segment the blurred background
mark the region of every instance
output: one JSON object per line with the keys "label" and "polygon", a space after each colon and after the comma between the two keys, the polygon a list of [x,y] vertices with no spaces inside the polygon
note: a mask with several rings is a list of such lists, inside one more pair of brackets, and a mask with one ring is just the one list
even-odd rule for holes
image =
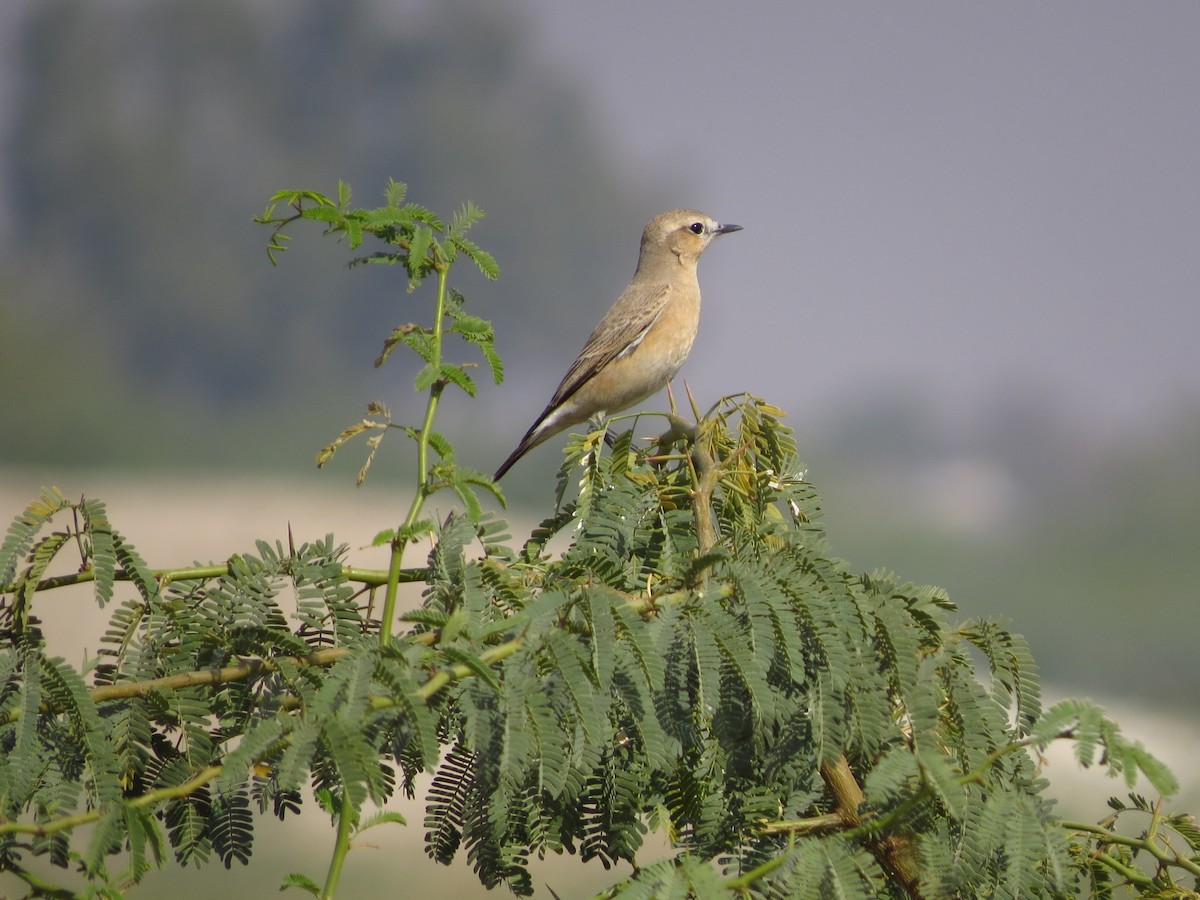
{"label": "blurred background", "polygon": [[[352,488],[361,453],[352,446],[318,474],[313,454],[377,398],[408,423],[421,415],[408,360],[371,367],[390,328],[427,315],[428,296],[406,294],[396,270],[345,267],[349,249],[301,228],[276,269],[266,260],[267,229],[250,222],[277,189],[353,187],[357,205],[378,205],[388,176],[446,217],[469,198],[489,212],[473,237],[498,257],[503,275],[493,284],[459,266],[453,279],[474,311],[494,321],[509,378],[474,401],[448,393],[441,426],[468,465],[490,472],[515,444],[632,271],[643,223],[667,207],[693,206],[746,229],[711,248],[700,268],[706,307],[698,341],[682,373],[703,409],[724,395],[751,390],[788,411],[810,477],[825,500],[832,547],[857,570],[885,569],[946,587],[966,615],[1006,615],[1030,640],[1049,694],[1095,697],[1177,770],[1194,812],[1200,790],[1190,751],[1200,734],[1200,472],[1200,5],[1080,1],[971,4],[637,2],[317,0],[8,0],[0,13],[0,520],[15,516],[42,483],[108,499],[114,522],[156,567],[224,557],[258,538],[335,534],[357,548],[398,516],[409,448],[394,439],[364,489]],[[524,459],[504,481],[517,523],[539,519],[552,501],[560,439]],[[1086,816],[1122,785],[1094,783]],[[550,884],[570,897],[571,873]]]}

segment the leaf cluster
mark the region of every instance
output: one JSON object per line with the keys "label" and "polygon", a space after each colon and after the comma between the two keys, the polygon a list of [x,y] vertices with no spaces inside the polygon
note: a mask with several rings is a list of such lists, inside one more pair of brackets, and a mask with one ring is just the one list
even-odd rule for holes
{"label": "leaf cluster", "polygon": [[[323,223],[326,234],[344,236],[351,250],[358,250],[368,234],[395,248],[353,258],[350,265],[374,263],[401,264],[407,271],[410,291],[432,273],[453,263],[460,253],[471,260],[486,278],[495,280],[500,270],[492,255],[467,238],[467,231],[484,216],[483,211],[469,201],[446,223],[424,205],[406,201],[407,184],[389,179],[383,206],[370,209],[356,209],[351,206],[352,193],[349,185],[339,181],[336,200],[314,190],[282,190],[273,195],[264,212],[253,221],[272,227],[272,237],[268,245],[268,256],[274,265],[278,254],[287,250],[290,237],[283,230],[293,222],[302,219]],[[276,215],[276,206],[281,202],[293,211],[288,215]]]}
{"label": "leaf cluster", "polygon": [[[520,612],[539,639],[504,662],[498,690],[476,680],[459,686],[463,718],[454,751],[434,781],[440,798],[427,820],[429,853],[443,862],[464,846],[484,883],[528,889],[527,857],[565,850],[604,862],[635,861],[647,829],[665,830],[680,855],[614,887],[612,896],[655,896],[701,890],[699,884],[746,885],[766,896],[891,894],[901,889],[886,842],[901,840],[915,861],[922,893],[1066,892],[1073,876],[1066,837],[1057,825],[1027,747],[1045,746],[1087,716],[1103,717],[1091,706],[1057,709],[1043,727],[1037,671],[1023,638],[991,620],[950,624],[951,603],[940,589],[911,585],[883,572],[857,576],[831,555],[818,520],[819,503],[774,408],[753,398],[738,398],[706,416],[697,439],[721,465],[719,488],[705,511],[697,508],[695,461],[677,444],[636,453],[626,433],[602,456],[603,431],[573,441],[559,481],[579,480],[577,496],[544,525],[511,564],[457,561],[467,572],[461,594],[447,581],[439,591],[465,607],[507,617],[517,594],[528,589],[537,598]],[[865,788],[864,803],[848,819],[822,775],[841,758],[847,759]],[[700,546],[696,517],[712,514],[720,540],[712,549]],[[573,543],[559,558],[541,556],[548,537],[566,531]],[[1168,791],[1171,777],[1156,762],[1131,761]],[[1131,746],[1110,729],[1098,737],[1113,759]],[[473,565],[483,586],[495,585],[485,604],[474,595]],[[987,673],[976,672],[975,654],[987,661]]]}
{"label": "leaf cluster", "polygon": [[[348,426],[316,455],[317,467],[322,467],[350,440],[367,433],[367,456],[357,475],[357,483],[362,485],[387,432],[397,428],[417,444],[421,479],[410,516],[400,528],[379,533],[377,542],[399,541],[404,543],[432,531],[432,522],[416,518],[426,498],[443,487],[454,491],[474,520],[482,514],[481,491],[503,502],[503,495],[485,474],[458,464],[451,441],[432,427],[444,387],[452,385],[474,398],[478,386],[469,371],[475,364],[448,362],[444,356],[446,334],[453,335],[482,355],[493,383],[499,384],[504,378],[503,363],[494,346],[494,329],[490,321],[467,312],[463,295],[448,285],[449,270],[461,256],[469,260],[490,280],[500,276],[495,258],[467,237],[469,230],[486,214],[469,200],[445,222],[425,206],[407,201],[407,185],[389,179],[382,208],[352,208],[350,186],[339,181],[336,200],[313,190],[286,190],[273,195],[264,213],[253,220],[272,229],[267,252],[273,264],[291,239],[284,230],[297,221],[308,220],[324,224],[324,234],[344,237],[352,250],[358,250],[369,236],[390,248],[351,259],[350,266],[372,263],[401,265],[407,273],[407,288],[411,294],[430,276],[437,280],[432,320],[428,325],[410,322],[396,326],[385,339],[374,366],[383,366],[397,347],[406,347],[423,362],[413,381],[415,391],[428,394],[425,419],[419,424],[394,423],[389,407],[375,400],[368,404],[366,417]],[[288,215],[276,215],[275,205],[283,202],[293,211]],[[437,463],[429,466],[427,456],[431,448],[438,457]]]}
{"label": "leaf cluster", "polygon": [[[1023,638],[998,619],[955,620],[947,593],[882,572],[856,573],[832,553],[820,522],[820,503],[778,409],[750,395],[727,398],[692,423],[667,415],[667,430],[649,445],[600,429],[571,438],[559,476],[558,507],[519,549],[477,500],[478,489],[502,497],[490,478],[457,465],[452,444],[432,427],[443,388],[476,389],[465,367],[443,362],[444,335],[455,334],[482,352],[496,381],[503,376],[489,323],[467,313],[446,275],[460,254],[494,277],[494,261],[464,236],[481,213],[469,204],[447,224],[405,198],[404,185],[392,181],[381,209],[353,210],[344,184],[335,201],[309,190],[278,193],[294,214],[260,217],[273,231],[270,253],[285,248],[284,228],[295,219],[316,219],[357,249],[368,234],[390,247],[356,261],[403,264],[410,289],[432,275],[437,284],[432,323],[394,329],[378,362],[402,346],[424,361],[415,385],[428,399],[420,425],[397,425],[381,403],[321,452],[321,462],[354,436],[372,431],[364,476],[386,430],[399,427],[416,443],[418,484],[406,519],[378,539],[393,548],[388,572],[355,570],[331,535],[302,545],[263,542],[219,565],[152,571],[95,498],[74,502],[49,488],[13,520],[0,550],[0,869],[22,877],[33,892],[71,896],[30,869],[31,858],[77,874],[92,895],[120,896],[153,866],[248,863],[259,816],[288,817],[314,805],[338,822],[334,856],[324,887],[298,872],[283,884],[330,898],[354,833],[398,816],[370,812],[430,772],[424,823],[426,853],[441,864],[464,854],[483,885],[532,893],[531,859],[554,853],[634,867],[605,897],[1071,896],[1081,885],[1100,897],[1125,884],[1148,896],[1166,896],[1183,876],[1200,874],[1194,822],[1135,796],[1100,825],[1058,822],[1039,773],[1039,751],[1054,740],[1073,740],[1080,765],[1102,764],[1132,786],[1140,774],[1164,795],[1176,790],[1172,774],[1091,703],[1068,700],[1043,710],[1036,665]],[[76,668],[54,654],[37,613],[43,592],[84,582],[111,615],[95,657]],[[420,516],[425,498],[442,487],[456,491],[465,509],[439,523]],[[399,582],[423,582],[422,601],[393,636]],[[434,538],[423,567],[403,569],[405,550],[420,535]],[[673,849],[666,859],[645,858],[648,832],[664,833]],[[1150,815],[1145,834],[1131,839],[1114,826],[1131,815]],[[547,544],[561,535],[568,549],[550,556]],[[73,553],[74,572],[54,576]]]}
{"label": "leaf cluster", "polygon": [[[1174,788],[1169,773],[1089,704],[1072,702],[1042,711],[1034,662],[1020,636],[990,619],[952,623],[953,606],[941,590],[906,583],[886,573],[854,574],[830,553],[819,519],[819,502],[772,407],[745,396],[714,410],[697,432],[697,444],[720,463],[717,490],[697,504],[695,458],[682,438],[637,450],[626,433],[606,455],[600,431],[572,441],[561,475],[581,488],[519,551],[505,546],[498,523],[455,515],[442,523],[424,571],[424,602],[390,644],[378,643],[369,585],[357,586],[331,537],[294,547],[261,543],[204,578],[151,571],[94,499],[73,503],[49,490],[13,521],[0,553],[3,615],[0,863],[17,872],[36,855],[119,892],[156,864],[245,863],[252,855],[255,817],[350,805],[355,819],[434,768],[425,823],[427,853],[442,863],[464,851],[483,883],[531,891],[530,858],[555,852],[640,867],[609,892],[622,897],[746,890],[760,896],[900,896],[897,855],[908,855],[924,895],[1061,894],[1093,867],[1054,817],[1031,750],[1074,736],[1084,765],[1100,757],[1121,775],[1144,773],[1165,793]],[[77,548],[97,601],[114,609],[94,664],[82,671],[51,655],[30,599],[53,585],[46,566],[67,548]],[[826,775],[843,758],[862,786],[862,803],[847,811]],[[651,829],[666,832],[677,853],[657,863],[641,859],[643,840]],[[557,531],[572,535],[565,553],[546,557],[543,543]],[[696,522],[711,514],[718,541],[702,549]]]}
{"label": "leaf cluster", "polygon": [[[1152,803],[1139,793],[1129,793],[1127,802],[1115,797],[1108,801],[1113,812],[1098,824],[1067,822],[1063,825],[1074,832],[1078,840],[1070,849],[1083,875],[1081,880],[1093,896],[1111,896],[1123,886],[1132,886],[1145,896],[1166,897],[1195,897],[1200,891],[1200,829],[1193,815],[1164,811],[1162,800]],[[1177,881],[1177,876],[1185,872],[1193,881],[1194,890],[1186,892]],[[1153,871],[1145,871],[1143,867],[1149,859],[1154,861],[1146,867]]]}
{"label": "leaf cluster", "polygon": [[[397,773],[410,792],[413,778],[437,759],[436,716],[416,694],[435,653],[418,642],[398,642],[382,650],[373,638],[378,625],[364,615],[361,592],[349,582],[342,560],[346,551],[328,538],[291,548],[259,542],[255,552],[234,556],[216,576],[171,578],[149,570],[131,543],[107,523],[102,503],[87,499],[70,505],[53,489],[32,503],[12,525],[0,555],[7,590],[0,608],[5,633],[0,665],[5,680],[0,699],[3,817],[0,827],[0,867],[23,873],[23,857],[45,855],[57,866],[77,868],[90,883],[118,892],[170,858],[184,866],[218,859],[228,867],[251,859],[256,814],[284,817],[301,811],[306,786],[325,809],[348,796],[356,807],[384,802],[397,788]],[[74,544],[81,550],[81,572],[90,575],[97,603],[108,603],[119,581],[133,586],[133,594],[116,603],[96,656],[82,672],[50,653],[37,616],[21,598],[54,582],[40,579],[53,552]],[[38,533],[59,512],[73,512],[76,526],[42,535]],[[73,841],[77,826],[95,823],[82,846]]]}

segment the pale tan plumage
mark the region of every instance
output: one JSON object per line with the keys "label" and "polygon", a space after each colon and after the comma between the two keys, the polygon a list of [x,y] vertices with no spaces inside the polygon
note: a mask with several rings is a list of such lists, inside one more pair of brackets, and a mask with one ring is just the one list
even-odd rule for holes
{"label": "pale tan plumage", "polygon": [[597,414],[611,414],[630,407],[660,390],[678,371],[690,351],[698,327],[701,299],[696,270],[698,260],[711,241],[720,235],[741,229],[738,225],[722,225],[697,210],[679,209],[656,216],[643,231],[638,264],[631,282],[596,327],[549,402],[511,455],[501,464],[494,477],[499,480],[521,456],[550,437]]}

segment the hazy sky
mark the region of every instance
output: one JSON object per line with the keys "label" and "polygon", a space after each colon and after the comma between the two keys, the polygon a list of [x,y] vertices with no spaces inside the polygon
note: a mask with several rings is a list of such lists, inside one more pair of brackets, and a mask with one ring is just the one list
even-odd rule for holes
{"label": "hazy sky", "polygon": [[828,406],[861,389],[913,384],[951,411],[965,412],[1000,393],[1024,391],[1069,403],[1081,418],[1128,427],[1152,420],[1184,398],[1200,396],[1200,3],[1032,2],[955,3],[771,2],[755,3],[522,0],[534,17],[534,45],[588,82],[614,146],[643,172],[674,172],[699,187],[676,201],[746,227],[711,250],[700,267],[706,303],[700,338],[682,374],[707,401],[737,388],[762,392],[798,413]]}

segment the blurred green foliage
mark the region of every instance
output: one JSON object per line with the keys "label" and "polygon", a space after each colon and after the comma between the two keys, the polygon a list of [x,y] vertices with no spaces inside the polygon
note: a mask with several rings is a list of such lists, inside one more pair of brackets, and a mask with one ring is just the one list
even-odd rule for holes
{"label": "blurred green foliage", "polygon": [[[1078,763],[1135,782],[1139,772],[1164,795],[1178,790],[1173,774],[1087,700],[1042,707],[1037,667],[1023,638],[986,617],[955,622],[955,606],[940,588],[915,586],[885,572],[856,576],[828,552],[816,497],[776,408],[745,395],[727,399],[693,426],[677,418],[658,443],[637,444],[628,430],[605,449],[606,426],[572,438],[559,478],[565,494],[520,549],[491,514],[450,515],[438,527],[425,564],[403,574],[426,588],[391,640],[371,598],[388,573],[354,567],[332,537],[304,544],[262,541],[220,565],[153,571],[109,518],[105,503],[47,490],[11,522],[0,550],[0,757],[0,868],[26,881],[32,895],[66,895],[77,880],[117,898],[156,866],[250,863],[258,818],[292,819],[314,805],[339,821],[337,846],[322,890],[308,860],[283,882],[332,898],[347,853],[380,818],[368,814],[433,770],[423,819],[427,855],[446,865],[465,853],[483,886],[533,893],[532,858],[564,854],[639,867],[601,896],[629,898],[1016,896],[1110,896],[1114,884],[1158,898],[1200,871],[1195,821],[1139,798],[1112,809],[1152,820],[1143,837],[1121,837],[1114,820],[1059,822],[1040,773],[1040,754],[1053,742],[1069,740]],[[88,672],[55,655],[37,614],[49,591],[86,582],[112,614]],[[70,575],[46,578],[55,557],[79,555],[80,567]],[[650,830],[668,836],[668,854],[643,845]],[[544,552],[556,535],[571,540],[562,555]]]}
{"label": "blurred green foliage", "polygon": [[[632,249],[604,234],[640,216],[629,208],[648,194],[614,163],[576,83],[538,61],[518,13],[471,0],[390,8],[363,0],[260,5],[239,0],[94,4],[81,0],[46,0],[15,16],[17,54],[1,64],[13,94],[5,106],[0,175],[8,186],[0,348],[0,383],[24,386],[5,401],[10,427],[0,462],[277,464],[295,460],[294,445],[314,446],[361,398],[379,335],[397,324],[393,284],[383,272],[343,269],[349,253],[331,242],[309,248],[281,271],[271,269],[251,221],[265,197],[281,187],[310,185],[334,192],[330,171],[352,183],[378,185],[398,171],[430,188],[422,199],[439,208],[472,196],[508,227],[481,226],[481,237],[506,267],[505,284],[479,292],[480,310],[514,321],[537,312],[538,330],[508,328],[500,352],[536,355],[559,337],[577,337],[578,307],[560,302],[578,283],[598,284],[597,297]],[[405,384],[393,376],[377,394]],[[482,283],[466,273],[466,288]]]}
{"label": "blurred green foliage", "polygon": [[[1062,690],[1143,698],[1161,704],[1200,693],[1200,669],[1191,664],[1200,617],[1200,590],[1193,567],[1200,541],[1200,408],[1183,408],[1172,426],[1115,440],[1096,439],[1043,409],[1038,399],[1030,396],[1022,407],[997,408],[995,422],[953,433],[916,405],[898,400],[849,412],[843,430],[810,450],[814,472],[828,487],[830,529],[842,552],[854,560],[873,560],[946,585],[968,614],[1003,611],[1029,635],[1045,679]],[[950,503],[964,510],[947,512],[947,498],[931,501],[935,486],[953,481],[952,467],[960,460],[982,461],[979,473],[951,492]],[[988,504],[989,477],[1004,483],[997,502]]]}

